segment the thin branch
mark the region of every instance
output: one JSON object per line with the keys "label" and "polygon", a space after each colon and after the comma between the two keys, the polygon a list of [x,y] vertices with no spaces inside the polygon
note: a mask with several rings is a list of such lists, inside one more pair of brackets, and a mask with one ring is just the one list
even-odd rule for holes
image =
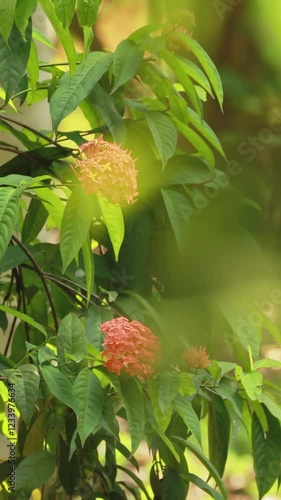
{"label": "thin branch", "polygon": [[12,239],[23,251],[28,257],[30,261],[31,261],[41,280],[47,296],[51,308],[52,314],[53,317],[56,330],[58,330],[59,325],[55,309],[54,303],[46,282],[45,278],[45,274],[44,272],[38,264],[31,253],[23,243],[14,235],[13,234]]}
{"label": "thin branch", "polygon": [[44,134],[36,130],[28,125],[22,123],[16,120],[11,118],[4,115],[0,115],[0,119],[5,121],[5,120],[14,124],[22,127],[34,133],[38,136],[42,138],[51,144],[53,144],[61,148],[63,147],[55,141]]}

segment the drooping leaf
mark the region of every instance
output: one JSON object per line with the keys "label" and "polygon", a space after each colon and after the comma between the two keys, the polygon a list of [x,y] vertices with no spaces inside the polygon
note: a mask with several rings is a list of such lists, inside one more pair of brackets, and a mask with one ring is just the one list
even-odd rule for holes
{"label": "drooping leaf", "polygon": [[95,200],[92,194],[86,195],[82,187],[78,186],[73,191],[66,205],[63,215],[61,226],[61,235],[60,248],[63,264],[63,272],[64,272],[73,259],[77,257],[79,251],[82,247],[87,238],[88,233],[95,209]]}
{"label": "drooping leaf", "polygon": [[122,398],[126,412],[127,419],[130,433],[131,445],[131,452],[133,453],[137,450],[144,435],[145,419],[143,397],[139,385],[135,379],[130,377],[120,377],[120,385]]}
{"label": "drooping leaf", "polygon": [[126,136],[126,127],[125,123],[120,114],[117,110],[115,106],[113,98],[104,90],[100,84],[96,84],[95,87],[89,96],[89,102],[93,104],[97,109],[108,128],[111,133],[113,138],[116,143],[124,143]]}
{"label": "drooping leaf", "polygon": [[264,410],[265,410],[268,422],[268,432],[265,434],[257,416],[254,412],[252,420],[252,442],[253,450],[254,468],[256,476],[256,481],[259,493],[259,499],[262,499],[269,490],[280,475],[281,447],[281,435],[280,422],[265,407]]}
{"label": "drooping leaf", "polygon": [[125,473],[136,483],[139,488],[145,495],[147,499],[147,500],[151,500],[151,498],[142,480],[135,474],[129,469],[124,467],[119,464],[117,464],[117,468]]}
{"label": "drooping leaf", "polygon": [[179,380],[179,374],[176,372],[165,371],[160,375],[159,380],[159,405],[161,410],[164,415],[170,406],[171,407],[176,397],[179,387],[180,378]]}
{"label": "drooping leaf", "polygon": [[162,500],[171,500],[173,497],[173,500],[185,500],[187,492],[187,486],[185,485],[180,473],[176,470],[170,467],[166,467],[164,472],[161,486],[162,494]]}
{"label": "drooping leaf", "polygon": [[165,168],[161,177],[161,182],[162,186],[175,185],[182,184],[193,185],[205,183],[212,180],[213,176],[212,172],[210,168],[203,159],[197,156],[193,155],[177,155],[172,159],[168,162]]}
{"label": "drooping leaf", "polygon": [[33,91],[35,91],[39,77],[39,62],[36,44],[32,39],[31,41],[31,45],[29,57],[27,65],[27,69],[30,81],[30,85]]}
{"label": "drooping leaf", "polygon": [[185,70],[191,78],[213,97],[213,94],[210,85],[209,81],[206,76],[204,72],[193,62],[183,57],[179,57],[179,58],[183,64]]}
{"label": "drooping leaf", "polygon": [[30,243],[36,238],[43,227],[46,221],[48,213],[42,202],[35,198],[30,202],[26,216],[25,215],[22,231],[22,241],[26,244]]}
{"label": "drooping leaf", "polygon": [[92,370],[87,367],[80,371],[74,383],[74,396],[77,402],[77,417],[78,421],[77,425],[77,429],[83,446],[87,438],[95,429],[100,423],[102,415],[103,403],[104,394],[99,380]]}
{"label": "drooping leaf", "polygon": [[32,15],[37,5],[37,0],[17,0],[16,2],[15,15],[15,23],[23,38],[25,39],[25,34],[29,21],[29,19]]}
{"label": "drooping leaf", "polygon": [[250,399],[254,401],[259,400],[262,390],[263,378],[261,373],[255,371],[247,373],[248,372],[244,372],[241,366],[237,365],[235,368],[235,373],[237,380],[241,381],[241,383],[247,394]]}
{"label": "drooping leaf", "polygon": [[265,405],[269,411],[273,416],[281,421],[281,407],[273,400],[263,392],[262,393],[260,398],[262,402]]}
{"label": "drooping leaf", "polygon": [[187,125],[174,116],[170,116],[172,121],[176,127],[190,143],[199,153],[206,160],[208,164],[214,167],[215,161],[214,155],[211,149],[204,139],[200,136],[192,129]]}
{"label": "drooping leaf", "polygon": [[77,410],[77,402],[74,396],[73,386],[69,378],[65,374],[60,371],[58,367],[50,366],[41,366],[40,369],[42,373],[43,377],[49,388],[54,397],[58,399],[67,406],[71,408],[75,411]]}
{"label": "drooping leaf", "polygon": [[194,126],[201,135],[219,152],[222,157],[226,159],[225,154],[223,150],[220,142],[218,138],[214,132],[208,124],[203,120],[201,118],[193,109],[189,109],[189,116],[190,124]]}
{"label": "drooping leaf", "polygon": [[[63,366],[66,362],[69,370],[74,372],[78,370],[77,363],[79,363],[87,357],[87,340],[85,330],[83,324],[77,316],[73,314],[69,314],[61,320],[57,335],[57,345],[58,363]],[[69,354],[74,361],[74,367],[72,363],[68,363],[68,356]]]}
{"label": "drooping leaf", "polygon": [[0,310],[5,311],[6,313],[16,317],[23,321],[27,323],[34,328],[40,331],[47,339],[47,332],[45,328],[40,324],[35,321],[29,316],[7,306],[0,305]]}
{"label": "drooping leaf", "polygon": [[0,34],[3,39],[8,46],[8,42],[9,38],[13,25],[14,21],[15,9],[17,0],[1,0],[0,7]]}
{"label": "drooping leaf", "polygon": [[190,203],[184,195],[178,191],[170,189],[161,189],[162,196],[164,201],[170,222],[178,245],[180,251],[183,252],[187,234],[190,217],[193,213],[193,208]]}
{"label": "drooping leaf", "polygon": [[10,187],[0,188],[0,260],[5,252],[11,238],[17,222],[19,210],[19,199],[18,194],[16,190]]}
{"label": "drooping leaf", "polygon": [[177,395],[174,402],[174,407],[188,428],[192,433],[196,439],[199,445],[201,446],[201,435],[200,422],[191,404],[186,397],[181,395]]}
{"label": "drooping leaf", "polygon": [[79,105],[90,93],[96,84],[109,67],[112,60],[112,54],[99,52],[94,52],[89,54],[85,62],[79,65],[71,79],[68,71],[62,77],[56,90],[53,94],[50,101],[50,110],[54,127],[56,129],[61,121],[79,106]]}
{"label": "drooping leaf", "polygon": [[148,391],[152,408],[154,418],[160,430],[164,432],[166,431],[171,420],[172,414],[172,405],[163,413],[159,405],[159,383],[155,380],[149,380],[147,383],[148,387]]}
{"label": "drooping leaf", "polygon": [[11,380],[15,385],[15,394],[16,404],[19,411],[27,427],[29,426],[31,418],[32,418],[38,398],[40,380],[40,376],[37,368],[35,365],[27,364],[19,367],[18,371],[16,371],[14,376]]}
{"label": "drooping leaf", "polygon": [[42,203],[49,214],[53,222],[55,223],[57,228],[60,229],[63,215],[65,207],[64,203],[61,200],[49,187],[44,188],[42,187],[36,191],[37,198],[39,198],[42,202]]}
{"label": "drooping leaf", "polygon": [[82,27],[86,26],[91,27],[96,21],[101,0],[77,0],[77,13],[79,24]]}
{"label": "drooping leaf", "polygon": [[121,208],[108,202],[105,198],[98,196],[98,201],[109,235],[113,248],[116,261],[118,261],[118,257],[121,245],[123,241],[125,231],[123,214]]}
{"label": "drooping leaf", "polygon": [[178,463],[180,463],[180,456],[177,451],[174,445],[170,439],[170,438],[167,437],[165,433],[153,424],[152,423],[152,427],[156,434],[159,436],[161,440],[167,448],[169,450],[176,461]]}
{"label": "drooping leaf", "polygon": [[207,483],[204,481],[199,477],[194,474],[189,473],[184,475],[187,481],[190,481],[203,491],[204,491],[208,494],[215,500],[224,500],[225,497],[218,492]]}
{"label": "drooping leaf", "polygon": [[117,47],[113,56],[113,65],[114,85],[112,89],[112,93],[116,91],[120,86],[128,82],[137,72],[143,57],[143,52],[140,48],[136,43],[129,39],[124,39],[126,40],[121,41]]}
{"label": "drooping leaf", "polygon": [[73,75],[76,67],[76,52],[72,37],[68,29],[63,27],[61,22],[58,17],[52,0],[39,0],[43,10],[51,23],[55,31],[57,36],[61,43],[65,51],[68,60],[70,71],[70,75]]}
{"label": "drooping leaf", "polygon": [[209,450],[209,456],[210,460],[221,476],[223,475],[228,453],[230,434],[230,417],[222,398],[213,394],[211,397],[212,403],[210,403],[208,426]]}
{"label": "drooping leaf", "polygon": [[46,483],[53,473],[56,466],[56,457],[52,455],[47,451],[41,450],[34,453],[23,459],[20,463],[17,468],[16,477],[16,491],[23,491],[27,493],[29,498],[32,491]]}
{"label": "drooping leaf", "polygon": [[58,18],[61,22],[64,28],[68,28],[70,25],[74,14],[76,2],[76,0],[52,0]]}
{"label": "drooping leaf", "polygon": [[175,152],[177,140],[177,133],[176,129],[171,121],[165,114],[158,112],[145,113],[145,117],[154,140],[155,145],[160,158],[164,167],[169,159],[172,157]]}
{"label": "drooping leaf", "polygon": [[93,253],[92,251],[90,238],[88,238],[84,243],[82,246],[82,250],[83,258],[85,273],[87,288],[87,298],[88,302],[90,300],[93,289],[94,281],[94,260]]}
{"label": "drooping leaf", "polygon": [[8,46],[3,38],[0,36],[0,81],[6,94],[6,99],[5,103],[7,103],[17,88],[21,80],[25,73],[30,51],[32,30],[31,23],[31,19],[25,31],[25,41],[23,38],[16,25],[14,25],[10,34],[8,42]]}

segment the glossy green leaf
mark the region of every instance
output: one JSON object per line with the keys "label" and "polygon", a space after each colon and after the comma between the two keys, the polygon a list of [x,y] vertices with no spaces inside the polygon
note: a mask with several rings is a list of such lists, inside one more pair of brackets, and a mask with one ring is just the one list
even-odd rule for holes
{"label": "glossy green leaf", "polygon": [[204,481],[199,477],[193,474],[189,473],[184,475],[187,481],[191,482],[194,484],[203,491],[205,492],[211,497],[215,500],[222,500],[227,497],[225,497],[218,492],[207,483]]}
{"label": "glossy green leaf", "polygon": [[165,371],[160,375],[159,380],[159,405],[161,410],[164,415],[170,406],[171,407],[176,397],[179,387],[179,374],[176,372]]}
{"label": "glossy green leaf", "polygon": [[160,158],[164,167],[169,159],[174,155],[176,147],[177,141],[177,133],[176,129],[171,121],[165,114],[158,112],[145,113],[145,117],[154,140],[155,145]]}
{"label": "glossy green leaf", "polygon": [[122,398],[125,409],[130,433],[131,445],[131,452],[134,453],[139,446],[141,441],[144,437],[144,433],[145,419],[143,397],[139,385],[135,379],[131,377],[120,377],[120,385]]}
{"label": "glossy green leaf", "polygon": [[201,433],[200,422],[190,402],[187,398],[181,395],[177,395],[174,402],[174,408],[178,413],[188,428],[192,433],[196,439],[199,445],[201,446]]}
{"label": "glossy green leaf", "polygon": [[267,395],[264,393],[262,393],[260,398],[262,402],[273,416],[281,421],[281,407]]}
{"label": "glossy green leaf", "polygon": [[123,215],[121,208],[108,202],[105,198],[98,196],[98,200],[101,210],[104,221],[106,225],[113,248],[116,262],[118,258],[119,253],[124,237],[125,231]]}
{"label": "glossy green leaf", "polygon": [[86,195],[82,187],[78,186],[73,191],[66,205],[63,215],[61,226],[61,235],[60,248],[63,264],[63,272],[64,272],[73,259],[77,257],[79,251],[82,247],[87,238],[88,232],[93,218],[95,207],[95,200],[93,195]]}
{"label": "glossy green leaf", "polygon": [[74,383],[74,396],[78,406],[77,415],[77,429],[83,446],[87,438],[95,429],[100,423],[102,415],[103,405],[103,399],[104,397],[102,388],[99,380],[92,370],[87,367],[80,371]]}
{"label": "glossy green leaf", "polygon": [[64,28],[68,28],[70,25],[74,14],[76,2],[76,0],[52,0],[58,19],[60,20]]}
{"label": "glossy green leaf", "polygon": [[29,57],[27,65],[27,69],[30,81],[30,85],[33,91],[36,89],[38,80],[39,80],[39,62],[36,44],[32,39],[31,41],[31,45]]}
{"label": "glossy green leaf", "polygon": [[101,0],[77,0],[77,13],[79,24],[81,27],[86,26],[92,26],[96,21]]}
{"label": "glossy green leaf", "polygon": [[149,380],[147,383],[148,387],[148,391],[152,408],[153,414],[158,427],[163,432],[165,432],[171,420],[173,410],[171,405],[167,409],[164,414],[161,410],[159,404],[159,383],[155,380]]}
{"label": "glossy green leaf", "polygon": [[51,23],[56,33],[56,34],[64,49],[68,60],[70,71],[70,75],[73,75],[76,67],[76,52],[72,37],[68,29],[63,27],[61,22],[58,17],[52,0],[39,0],[43,10]]}
{"label": "glossy green leaf", "polygon": [[14,230],[17,223],[19,210],[19,199],[17,191],[11,187],[5,187],[0,189],[0,260],[4,254],[12,236]]}
{"label": "glossy green leaf", "polygon": [[155,432],[160,438],[161,440],[172,454],[176,461],[176,462],[180,463],[180,457],[175,447],[171,441],[166,435],[166,434],[159,429],[159,428],[152,424],[152,427]]}
{"label": "glossy green leaf", "polygon": [[227,492],[221,477],[218,472],[214,466],[201,451],[188,440],[183,439],[179,437],[174,437],[170,439],[172,439],[177,442],[180,443],[184,444],[186,448],[190,450],[199,460],[206,468],[209,471],[210,475],[215,481],[222,494],[223,498],[223,499],[227,500]]}
{"label": "glossy green leaf", "polygon": [[27,323],[34,328],[40,331],[47,339],[47,332],[45,328],[41,325],[35,321],[29,316],[7,306],[0,305],[0,311],[5,311],[6,313],[16,317],[23,321]]}
{"label": "glossy green leaf", "polygon": [[16,0],[15,17],[15,23],[23,38],[25,38],[25,33],[29,22],[29,18],[31,17],[35,10],[37,5],[37,0]]}
{"label": "glossy green leaf", "polygon": [[94,52],[89,54],[85,62],[80,64],[77,68],[72,78],[71,79],[68,71],[62,77],[56,90],[53,94],[50,101],[50,110],[54,127],[56,129],[61,121],[79,106],[80,103],[88,96],[102,76],[108,69],[112,61],[112,54],[99,52]]}
{"label": "glossy green leaf", "polygon": [[135,75],[138,70],[142,60],[143,56],[143,51],[131,39],[126,39],[121,41],[117,47],[113,56],[113,65],[114,85],[112,89],[112,93],[116,91],[120,86],[126,83]]}
{"label": "glossy green leaf", "polygon": [[179,39],[179,42],[184,44],[188,49],[192,51],[195,56],[200,63],[210,81],[222,110],[223,98],[223,90],[220,76],[213,62],[205,51],[198,43],[195,39],[191,37],[179,32],[173,33],[173,38]]}
{"label": "glossy green leaf", "polygon": [[3,38],[6,44],[8,45],[8,41],[10,34],[11,33],[14,21],[15,9],[17,0],[1,0],[0,5],[0,34]]}
{"label": "glossy green leaf", "polygon": [[[17,468],[16,475],[16,491],[26,492],[28,495],[28,499],[32,491],[46,483],[47,481],[52,475],[55,469],[57,460],[55,456],[44,450],[39,450],[26,457],[21,461]],[[26,498],[25,496],[21,497],[18,494],[18,498]]]}
{"label": "glossy green leaf", "polygon": [[190,203],[184,195],[178,191],[170,189],[161,189],[162,196],[164,201],[169,219],[180,251],[183,252],[187,234],[190,217],[193,212],[193,208]]}
{"label": "glossy green leaf", "polygon": [[222,398],[213,394],[211,397],[212,402],[210,403],[208,423],[209,454],[210,460],[221,476],[223,475],[227,458],[230,438],[230,417]]}
{"label": "glossy green leaf", "polygon": [[117,110],[115,106],[113,98],[104,90],[100,84],[96,84],[95,87],[89,96],[89,102],[94,105],[97,109],[108,128],[111,133],[113,138],[116,143],[124,143],[126,136],[126,127],[125,123],[120,114]]}
{"label": "glossy green leaf", "polygon": [[94,35],[92,26],[88,27],[89,26],[84,26],[83,29],[84,48],[84,51],[87,55],[88,53],[94,38]]}
{"label": "glossy green leaf", "polygon": [[194,110],[190,109],[189,112],[189,121],[192,126],[215,148],[220,154],[222,157],[226,159],[226,157],[221,145],[221,144],[218,138],[214,132],[208,124],[203,120],[201,118]]}
{"label": "glossy green leaf", "polygon": [[[87,351],[88,353],[87,344],[88,344],[84,326],[78,317],[73,314],[69,314],[61,320],[57,335],[57,343],[58,363],[61,365],[68,363],[69,369],[78,372],[77,363],[78,363],[87,358]],[[68,362],[68,355],[72,355],[70,359],[73,359],[75,363],[72,364]]]}
{"label": "glossy green leaf", "polygon": [[17,27],[14,25],[9,37],[8,42],[9,46],[7,46],[5,40],[0,36],[0,81],[6,94],[6,104],[17,88],[25,73],[30,51],[32,29],[30,21],[25,33],[25,41],[23,38]]}
{"label": "glossy green leaf", "polygon": [[212,96],[213,96],[209,81],[206,76],[204,72],[193,62],[188,59],[178,56],[181,61],[185,70],[192,79],[198,84],[207,92]]}
{"label": "glossy green leaf", "polygon": [[250,372],[248,373],[244,372],[241,366],[237,365],[235,368],[235,374],[238,381],[240,381],[248,396],[251,400],[255,401],[260,399],[261,394],[262,390],[263,378],[260,372]]}
{"label": "glossy green leaf", "polygon": [[191,375],[185,372],[181,372],[179,376],[180,376],[179,394],[183,396],[190,396],[195,394],[196,392],[196,388],[194,382],[194,380]]}
{"label": "glossy green leaf", "polygon": [[31,243],[36,238],[43,227],[47,219],[48,213],[44,205],[38,199],[34,198],[30,202],[27,213],[24,219],[22,230],[22,241],[26,244]]}
{"label": "glossy green leaf", "polygon": [[166,467],[164,471],[161,487],[162,493],[161,500],[186,500],[187,488],[185,484],[180,473],[176,470],[170,467]]}
{"label": "glossy green leaf", "polygon": [[139,488],[145,495],[147,499],[147,500],[151,500],[151,498],[142,480],[135,474],[129,469],[124,467],[119,464],[117,464],[117,469],[118,469],[125,473],[137,484]]}
{"label": "glossy green leaf", "polygon": [[252,420],[252,440],[254,464],[254,468],[256,476],[256,481],[259,493],[259,499],[262,499],[273,485],[280,475],[281,447],[281,432],[279,420],[272,416],[270,412],[265,408],[268,424],[268,432],[265,434],[257,416],[254,412]]}
{"label": "glossy green leaf", "polygon": [[181,61],[177,56],[168,50],[164,49],[159,52],[159,56],[166,62],[171,69],[175,75],[178,81],[183,87],[187,97],[190,103],[194,108],[200,116],[202,114],[201,109],[195,88],[192,82],[187,74]]}
{"label": "glossy green leaf", "polygon": [[58,367],[50,366],[41,366],[40,369],[43,377],[53,396],[63,403],[67,406],[71,408],[76,412],[77,410],[77,403],[76,399],[74,395],[73,386],[69,378],[63,373],[62,373]]}
{"label": "glossy green leaf", "polygon": [[206,142],[206,141],[187,125],[178,119],[174,115],[170,118],[176,127],[190,143],[200,154],[207,162],[207,163],[213,167],[215,166],[215,160],[214,155],[211,149]]}
{"label": "glossy green leaf", "polygon": [[210,168],[203,159],[197,156],[193,155],[178,155],[168,162],[165,168],[161,177],[161,183],[163,186],[183,184],[191,185],[195,185],[204,183],[211,182],[213,178],[212,170]]}
{"label": "glossy green leaf", "polygon": [[15,394],[16,404],[19,411],[25,423],[28,427],[32,418],[38,398],[40,380],[40,376],[37,368],[35,365],[27,364],[19,367],[18,372],[15,373],[15,375],[11,381],[15,384]]}
{"label": "glossy green leaf", "polygon": [[51,188],[41,188],[36,191],[37,198],[42,201],[42,203],[46,209],[52,219],[56,225],[56,227],[60,229],[65,206],[64,204]]}
{"label": "glossy green leaf", "polygon": [[84,266],[86,278],[87,290],[87,298],[88,302],[90,300],[93,289],[94,281],[94,259],[93,252],[91,247],[91,243],[90,239],[88,239],[83,243],[82,248],[82,250]]}

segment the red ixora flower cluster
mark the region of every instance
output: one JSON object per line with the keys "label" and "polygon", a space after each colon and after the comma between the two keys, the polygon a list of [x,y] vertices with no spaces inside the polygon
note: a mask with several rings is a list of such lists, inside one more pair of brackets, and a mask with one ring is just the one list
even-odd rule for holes
{"label": "red ixora flower cluster", "polygon": [[102,135],[93,140],[83,144],[80,148],[81,159],[78,160],[74,168],[74,171],[81,183],[86,193],[94,193],[108,199],[108,201],[114,204],[131,204],[136,202],[138,193],[137,188],[137,171],[135,165],[135,160],[132,159],[131,153],[117,145],[104,140]]}
{"label": "red ixora flower cluster", "polygon": [[101,332],[105,334],[105,339],[103,345],[105,348],[103,355],[106,359],[105,365],[110,371],[120,375],[121,371],[127,372],[132,376],[141,376],[146,378],[154,373],[154,368],[159,359],[160,353],[160,342],[150,329],[139,322],[135,320],[131,321],[124,317],[118,317],[100,325]]}
{"label": "red ixora flower cluster", "polygon": [[211,362],[209,356],[206,351],[206,347],[204,346],[197,347],[193,346],[191,346],[188,350],[184,352],[183,357],[184,362],[187,364],[188,368],[192,369],[204,368],[208,367]]}

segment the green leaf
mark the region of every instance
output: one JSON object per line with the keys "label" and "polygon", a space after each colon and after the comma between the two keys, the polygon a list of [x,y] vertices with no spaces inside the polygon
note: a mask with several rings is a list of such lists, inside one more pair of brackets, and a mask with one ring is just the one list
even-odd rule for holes
{"label": "green leaf", "polygon": [[96,84],[88,99],[91,104],[94,104],[108,128],[111,133],[113,138],[116,143],[124,143],[126,136],[126,127],[125,122],[122,118],[120,114],[117,110],[115,106],[113,98],[104,90],[100,84]]}
{"label": "green leaf", "polygon": [[281,421],[281,410],[280,405],[279,405],[264,393],[262,393],[260,398],[262,402],[267,408],[272,415],[276,418]]}
{"label": "green leaf", "polygon": [[112,54],[99,52],[96,52],[89,54],[85,62],[80,64],[76,70],[71,80],[68,71],[63,75],[56,90],[53,94],[50,101],[50,110],[55,130],[56,130],[60,122],[73,111],[77,108],[82,101],[88,96],[102,76],[108,69],[112,61]]}
{"label": "green leaf", "polygon": [[210,495],[214,500],[222,500],[227,497],[223,496],[204,481],[199,477],[193,474],[189,473],[184,475],[184,476],[187,480],[188,481],[193,483],[194,484],[203,491],[204,491]]}
{"label": "green leaf", "polygon": [[40,380],[40,376],[37,368],[35,365],[27,364],[19,367],[18,371],[14,372],[14,376],[8,378],[15,384],[16,405],[27,427],[29,426],[38,398]]}
{"label": "green leaf", "polygon": [[143,397],[138,383],[134,378],[124,377],[120,377],[120,385],[122,398],[126,412],[127,419],[130,433],[131,445],[131,450],[132,454],[136,451],[140,443],[144,436],[145,419]]}
{"label": "green leaf", "polygon": [[13,25],[14,21],[15,9],[17,0],[1,0],[0,5],[0,33],[4,40],[7,45],[9,44],[8,41]]}
{"label": "green leaf", "polygon": [[180,59],[168,50],[164,49],[159,52],[159,56],[164,59],[164,60],[174,73],[179,82],[183,87],[188,98],[191,104],[195,109],[199,115],[202,115],[200,104],[198,99],[194,85],[187,74],[182,63]]}
{"label": "green leaf", "polygon": [[2,258],[6,250],[9,243],[18,220],[19,206],[19,199],[18,194],[16,190],[10,187],[0,188],[0,259]]}
{"label": "green leaf", "polygon": [[38,80],[39,78],[39,62],[37,50],[35,42],[31,39],[31,45],[29,57],[27,65],[27,69],[30,81],[30,85],[33,91],[36,89]]}
{"label": "green leaf", "polygon": [[254,362],[253,366],[254,370],[256,370],[262,368],[281,368],[281,361],[276,360],[272,359],[264,359]]}
{"label": "green leaf", "polygon": [[[39,451],[35,452],[30,455],[22,460],[18,466],[16,472],[16,491],[25,491],[29,496],[34,489],[38,488],[47,482],[47,481],[52,475],[55,469],[56,465],[56,457],[52,455],[48,452],[44,450]],[[20,498],[19,494],[17,498]]]}
{"label": "green leaf", "polygon": [[180,457],[175,448],[173,444],[170,439],[166,436],[164,432],[154,425],[152,423],[152,427],[155,432],[160,438],[161,440],[166,446],[173,456],[175,458],[176,462],[180,463]]}
{"label": "green leaf", "polygon": [[48,387],[52,394],[56,398],[67,406],[71,408],[76,412],[77,410],[77,402],[74,396],[73,386],[69,378],[65,374],[60,371],[58,367],[50,366],[41,366],[40,368],[43,377],[46,382]]}
{"label": "green leaf", "polygon": [[56,227],[60,229],[62,221],[64,211],[65,207],[64,203],[62,202],[55,192],[52,191],[52,189],[45,187],[47,188],[41,188],[36,191],[37,198],[39,198],[49,214],[51,218],[56,225]]}
{"label": "green leaf", "polygon": [[210,168],[203,159],[197,156],[193,155],[178,155],[168,162],[162,174],[161,179],[161,183],[163,186],[168,185],[179,185],[183,184],[194,185],[210,182],[212,181],[212,172]]}
{"label": "green leaf", "polygon": [[16,2],[15,15],[15,23],[23,38],[25,39],[25,33],[28,26],[29,20],[30,16],[31,17],[35,10],[37,5],[37,0],[17,0]]}
{"label": "green leaf", "polygon": [[206,468],[209,471],[210,475],[215,481],[221,492],[224,499],[227,500],[227,492],[223,483],[222,479],[214,466],[200,450],[189,441],[179,437],[172,437],[171,439],[176,441],[177,442],[184,444],[186,448],[190,450],[199,460]]}
{"label": "green leaf", "polygon": [[253,372],[245,373],[240,365],[235,366],[235,374],[238,381],[240,381],[248,396],[252,401],[259,400],[261,395],[262,390],[263,378],[261,373],[257,372]]}
{"label": "green leaf", "polygon": [[188,396],[195,395],[196,393],[196,388],[194,382],[194,381],[191,375],[185,372],[181,372],[183,373],[180,373],[180,377],[179,394],[183,395],[184,396]]}
{"label": "green leaf", "polygon": [[89,26],[84,26],[83,29],[84,48],[84,53],[86,54],[88,53],[94,38],[94,35],[92,26],[88,27]]}
{"label": "green leaf", "polygon": [[170,372],[166,371],[161,374],[159,378],[159,406],[164,416],[166,412],[172,405],[176,397],[179,387],[179,374],[176,372]]}
{"label": "green leaf", "polygon": [[205,121],[201,119],[201,118],[194,110],[190,109],[189,110],[189,123],[212,145],[219,153],[222,157],[226,159],[226,157],[221,145],[221,144],[218,138],[214,132]]}
{"label": "green leaf", "polygon": [[77,415],[77,429],[83,446],[87,438],[95,429],[100,423],[102,415],[104,394],[99,380],[92,370],[87,367],[80,371],[74,383],[74,396],[78,406]]}
{"label": "green leaf", "polygon": [[213,152],[204,139],[203,139],[194,131],[187,125],[174,116],[170,116],[172,121],[176,127],[190,143],[200,154],[204,158],[205,158],[208,164],[214,167],[215,163],[215,160]]}
{"label": "green leaf", "polygon": [[92,194],[86,195],[82,187],[78,186],[73,191],[66,205],[63,215],[61,226],[61,235],[60,248],[63,264],[63,272],[64,272],[73,259],[77,257],[79,252],[87,238],[89,229],[93,218],[95,207],[95,199]]}
{"label": "green leaf", "polygon": [[143,491],[147,499],[147,500],[151,500],[151,498],[142,480],[135,474],[129,469],[117,464],[116,467],[123,472],[125,472],[137,485],[141,491]]}
{"label": "green leaf", "polygon": [[84,266],[86,278],[87,290],[87,298],[88,302],[90,300],[93,289],[94,281],[94,259],[91,245],[91,241],[89,237],[83,244],[82,246],[82,250]]}
{"label": "green leaf", "polygon": [[31,243],[36,238],[43,227],[47,219],[48,213],[42,202],[35,198],[30,202],[26,216],[25,215],[22,231],[22,241],[26,244]]}
{"label": "green leaf", "polygon": [[184,252],[185,243],[186,239],[190,216],[193,212],[193,208],[190,203],[185,196],[181,193],[177,191],[170,189],[161,189],[161,193],[165,204],[168,215],[180,252]]}
{"label": "green leaf", "polygon": [[148,391],[150,399],[154,417],[157,424],[161,431],[165,432],[171,420],[172,414],[172,405],[167,409],[165,413],[162,412],[159,405],[159,383],[155,380],[149,380],[147,383],[148,387]]}
{"label": "green leaf", "polygon": [[96,21],[101,0],[77,0],[77,14],[80,27],[87,26],[91,27]]}
{"label": "green leaf", "polygon": [[68,28],[70,25],[74,14],[76,2],[76,0],[52,0],[58,19],[60,20],[64,28]]}
{"label": "green leaf", "polygon": [[119,252],[124,238],[125,231],[123,215],[121,208],[108,202],[105,198],[98,196],[98,201],[109,235],[113,248],[116,262],[118,259]]}
{"label": "green leaf", "polygon": [[76,52],[72,37],[68,29],[63,27],[58,17],[54,6],[51,0],[39,0],[43,10],[51,23],[56,33],[56,34],[64,49],[68,60],[70,71],[70,76],[73,76],[76,66]]}
{"label": "green leaf", "polygon": [[83,360],[87,357],[88,350],[87,346],[88,344],[84,327],[81,321],[75,314],[69,314],[63,318],[59,326],[57,337],[57,344],[58,362],[60,366],[68,362],[67,355],[71,355],[71,359],[75,360],[74,366],[70,363],[69,365],[70,369],[73,368],[73,371],[77,371],[77,364]]}
{"label": "green leaf", "polygon": [[14,25],[9,37],[9,46],[7,46],[5,40],[0,37],[0,80],[6,95],[6,99],[5,103],[7,103],[21,81],[25,73],[30,51],[32,30],[31,21],[30,21],[25,33],[25,41],[22,37],[17,27]]}
{"label": "green leaf", "polygon": [[145,117],[154,140],[154,142],[160,158],[164,167],[169,159],[174,155],[176,147],[177,141],[177,133],[176,129],[171,121],[165,114],[156,112],[145,113]]}
{"label": "green leaf", "polygon": [[216,95],[221,108],[222,110],[223,98],[223,90],[221,81],[220,76],[215,65],[203,48],[201,47],[195,39],[184,34],[179,32],[173,32],[173,38],[179,38],[182,43],[190,50],[191,50],[200,63],[209,79]]}
{"label": "green leaf", "polygon": [[116,91],[120,86],[128,82],[137,72],[141,63],[143,56],[143,52],[137,44],[133,41],[129,39],[124,39],[126,40],[121,41],[117,47],[113,56],[113,65],[114,85],[112,89],[112,93]]}
{"label": "green leaf", "polygon": [[279,330],[274,323],[270,317],[265,314],[263,314],[262,324],[270,334],[277,344],[281,345],[281,334]]}
{"label": "green leaf", "polygon": [[161,500],[186,500],[187,488],[183,481],[182,477],[180,473],[174,469],[170,467],[166,467],[164,471],[161,487],[162,493]]}
{"label": "green leaf", "polygon": [[174,408],[178,413],[188,428],[192,433],[196,439],[199,445],[201,446],[201,433],[200,422],[191,404],[186,397],[178,394],[174,402]]}
{"label": "green leaf", "polygon": [[35,321],[31,317],[26,315],[27,314],[22,313],[7,306],[0,305],[0,312],[1,310],[3,311],[13,316],[14,316],[27,323],[34,328],[41,332],[47,339],[47,332],[44,327]]}
{"label": "green leaf", "polygon": [[220,396],[212,394],[211,397],[212,403],[210,403],[208,423],[209,453],[209,458],[210,460],[221,476],[223,475],[227,458],[229,445],[230,433],[230,417],[223,400]]}
{"label": "green leaf", "polygon": [[183,64],[185,70],[192,79],[196,82],[207,92],[213,97],[213,94],[210,85],[209,81],[202,70],[195,64],[191,61],[190,60],[183,57],[179,56],[179,58]]}
{"label": "green leaf", "polygon": [[281,437],[280,422],[264,407],[268,422],[268,432],[265,434],[257,416],[254,412],[252,420],[252,442],[253,450],[254,468],[256,476],[256,481],[259,493],[259,500],[268,492],[280,475],[281,443]]}

